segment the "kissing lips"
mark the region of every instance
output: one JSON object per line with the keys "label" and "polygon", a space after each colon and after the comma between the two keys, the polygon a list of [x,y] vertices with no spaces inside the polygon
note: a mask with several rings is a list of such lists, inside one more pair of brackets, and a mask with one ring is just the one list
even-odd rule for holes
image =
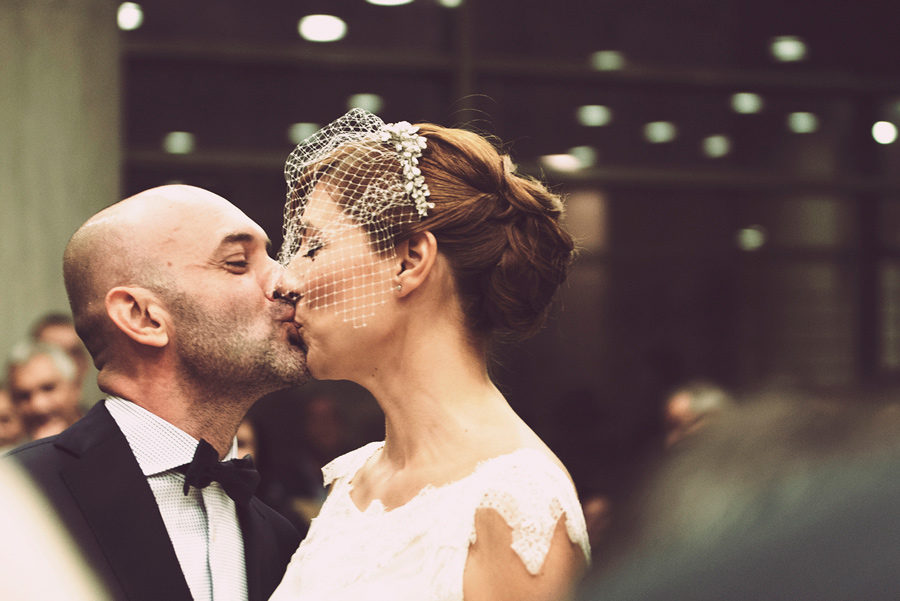
{"label": "kissing lips", "polygon": [[280,300],[273,302],[271,309],[271,316],[275,321],[288,322],[293,322],[295,315],[295,307],[293,304]]}
{"label": "kissing lips", "polygon": [[303,339],[299,331],[299,327],[292,323],[291,323],[287,329],[288,333],[288,340],[290,344],[302,350],[304,354],[309,350]]}

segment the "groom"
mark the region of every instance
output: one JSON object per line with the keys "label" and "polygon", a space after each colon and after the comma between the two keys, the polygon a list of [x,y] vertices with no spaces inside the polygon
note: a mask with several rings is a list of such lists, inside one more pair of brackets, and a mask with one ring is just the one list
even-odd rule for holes
{"label": "groom", "polygon": [[98,369],[98,386],[110,396],[60,435],[30,443],[12,452],[10,458],[24,468],[54,506],[85,557],[116,600],[208,600],[265,601],[277,586],[300,537],[286,520],[237,485],[193,477],[204,470],[191,464],[192,458],[210,454],[209,474],[234,454],[234,435],[245,413],[260,396],[307,379],[305,359],[292,324],[293,306],[272,297],[278,266],[267,254],[267,239],[262,229],[234,206],[213,193],[189,186],[173,185],[151,189],[113,205],[88,220],[71,238],[64,255],[64,278],[76,326]]}

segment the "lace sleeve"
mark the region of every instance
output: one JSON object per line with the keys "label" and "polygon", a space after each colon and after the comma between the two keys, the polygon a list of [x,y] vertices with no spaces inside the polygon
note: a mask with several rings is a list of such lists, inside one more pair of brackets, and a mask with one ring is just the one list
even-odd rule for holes
{"label": "lace sleeve", "polygon": [[[493,461],[492,469],[484,471],[484,491],[476,508],[489,508],[495,510],[512,530],[511,547],[531,574],[538,575],[549,552],[555,530],[560,518],[565,516],[565,527],[570,540],[581,547],[587,562],[590,563],[590,550],[584,517],[575,489],[568,477],[561,469],[541,452],[528,449],[520,451]],[[474,520],[470,542],[475,542]]]}

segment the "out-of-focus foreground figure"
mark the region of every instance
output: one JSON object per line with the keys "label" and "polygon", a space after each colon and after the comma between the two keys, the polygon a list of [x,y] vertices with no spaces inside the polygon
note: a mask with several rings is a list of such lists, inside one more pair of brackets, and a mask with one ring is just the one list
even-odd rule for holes
{"label": "out-of-focus foreground figure", "polygon": [[896,405],[874,406],[858,402],[828,402],[817,399],[797,399],[784,397],[739,404],[673,450],[649,485],[638,508],[639,524],[630,534],[635,543],[609,570],[596,574],[582,590],[581,600],[656,601],[676,599],[748,601],[762,599],[834,601],[850,599],[884,600],[900,598],[900,559],[895,552],[900,535],[900,442],[900,413]]}
{"label": "out-of-focus foreground figure", "polygon": [[10,463],[0,463],[0,530],[3,534],[4,544],[0,545],[0,596],[5,601],[48,601],[62,599],[69,601],[106,601],[109,597],[81,556],[77,547],[60,524],[54,511],[26,477]]}

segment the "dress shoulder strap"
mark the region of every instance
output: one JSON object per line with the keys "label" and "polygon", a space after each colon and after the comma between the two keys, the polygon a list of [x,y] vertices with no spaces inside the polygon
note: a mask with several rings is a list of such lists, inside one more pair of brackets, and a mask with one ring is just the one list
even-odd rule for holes
{"label": "dress shoulder strap", "polygon": [[330,486],[335,480],[347,478],[352,478],[372,456],[384,446],[384,441],[376,441],[337,457],[322,468],[323,478],[325,487]]}

